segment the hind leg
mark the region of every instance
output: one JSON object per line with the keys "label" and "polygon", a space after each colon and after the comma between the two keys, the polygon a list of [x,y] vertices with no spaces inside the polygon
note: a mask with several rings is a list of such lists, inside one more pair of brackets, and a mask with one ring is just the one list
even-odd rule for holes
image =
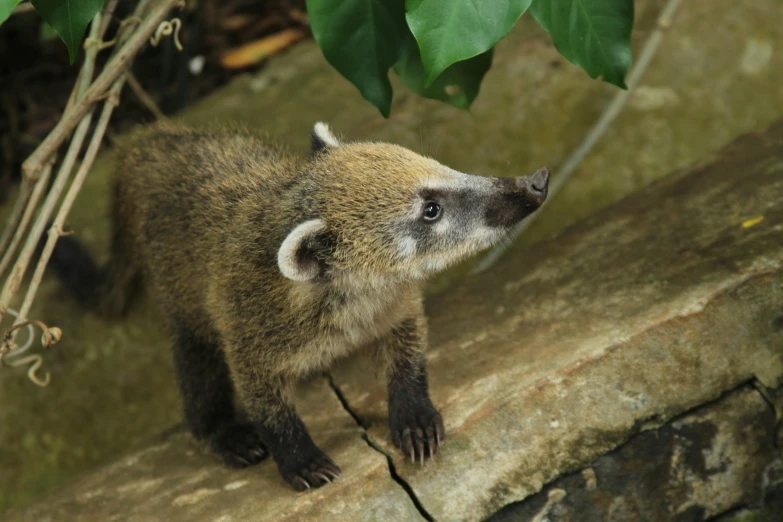
{"label": "hind leg", "polygon": [[253,424],[240,422],[236,416],[233,400],[233,388],[228,367],[223,354],[216,342],[194,335],[185,329],[180,329],[176,335],[174,347],[175,364],[183,400],[186,420],[195,437],[208,442],[214,452],[220,456],[225,463],[233,467],[244,467],[256,464],[262,460],[267,453]]}

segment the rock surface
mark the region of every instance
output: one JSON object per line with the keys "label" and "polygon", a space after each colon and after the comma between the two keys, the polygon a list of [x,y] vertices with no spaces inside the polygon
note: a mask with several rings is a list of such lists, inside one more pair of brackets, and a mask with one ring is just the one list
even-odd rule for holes
{"label": "rock surface", "polygon": [[26,511],[8,514],[2,520],[135,521],[142,522],[164,520],[239,522],[249,520],[291,521],[310,520],[416,520],[420,515],[403,489],[390,476],[385,457],[368,446],[355,422],[342,407],[324,377],[302,387],[297,401],[301,414],[320,446],[343,465],[344,476],[328,487],[297,495],[280,479],[273,462],[268,458],[257,468],[234,470],[223,466],[194,443],[190,435],[181,431],[169,434],[161,440],[79,481],[77,486],[67,488]]}
{"label": "rock surface", "polygon": [[588,522],[609,520],[643,522],[673,521],[680,522],[693,522],[705,520],[736,507],[766,504],[765,494],[774,494],[776,480],[783,484],[783,461],[775,445],[776,420],[773,411],[755,388],[746,385],[716,402],[697,409],[660,428],[637,435],[626,444],[600,458],[588,468],[559,479],[534,496],[506,507],[485,522],[528,522],[545,515],[551,522]]}
{"label": "rock surface", "polygon": [[[364,435],[322,379],[305,388],[300,407],[313,435],[343,467],[344,477],[329,487],[300,496],[285,489],[270,462],[244,472],[231,471],[192,450],[188,436],[177,435],[83,478],[30,508],[9,512],[4,520],[90,519],[285,520],[418,520],[480,520],[535,493],[557,477],[585,467],[645,429],[656,428],[669,419],[717,397],[754,377],[771,388],[783,383],[783,205],[783,121],[767,130],[747,135],[699,166],[673,175],[628,198],[522,256],[504,259],[492,270],[428,301],[431,322],[430,379],[433,399],[443,412],[449,438],[435,460],[422,467],[408,463],[391,446],[386,425],[384,386],[367,371],[362,358],[350,359],[333,373],[333,383],[346,407],[367,430]],[[759,397],[741,394],[751,413],[762,406]],[[715,437],[713,444],[729,448],[738,437]],[[691,497],[700,498],[697,483],[690,479]],[[391,454],[393,477],[381,452]],[[752,445],[754,429],[745,437]]]}
{"label": "rock surface", "polygon": [[[358,95],[357,91],[330,68],[312,42],[305,42],[270,63],[261,74],[240,78],[180,116],[191,124],[236,121],[265,130],[301,151],[308,143],[307,134],[315,120],[325,119],[348,138],[391,140],[424,152],[460,170],[489,175],[511,175],[549,165],[557,176],[557,167],[582,138],[618,90],[587,78],[584,72],[561,59],[547,36],[527,16],[497,48],[495,62],[470,113],[410,95],[392,78],[397,93],[391,119],[386,121]],[[693,162],[743,132],[766,124],[783,112],[783,54],[775,43],[783,40],[783,2],[714,0],[710,2],[683,2],[655,57],[622,114],[558,196],[551,199],[521,245],[550,234],[679,167]],[[135,448],[147,446],[150,437],[181,418],[168,341],[153,306],[142,302],[123,323],[107,323],[81,311],[46,277],[32,315],[64,329],[64,340],[45,355],[45,368],[52,372],[52,385],[42,391],[28,382],[22,369],[0,369],[0,511],[50,489],[99,464]],[[106,224],[107,176],[111,170],[110,154],[103,154],[89,177],[68,223],[93,251],[103,252],[107,243]],[[637,0],[634,48],[637,53],[653,27],[664,0]],[[453,273],[431,287],[438,291],[459,275]],[[0,224],[9,208],[0,207]]]}
{"label": "rock surface", "polygon": [[385,423],[385,387],[363,369],[367,361],[352,359],[335,371],[335,382],[355,415],[368,425],[370,438],[395,456],[396,471],[412,488],[426,511],[437,520],[476,520],[533,493],[565,471],[577,469],[628,439],[632,434],[712,399],[755,376],[770,387],[779,386],[783,373],[783,121],[764,132],[748,134],[706,162],[665,179],[522,254],[502,259],[494,268],[427,301],[431,329],[429,359],[431,394],[443,414],[449,440],[432,465],[412,465],[393,449]]}

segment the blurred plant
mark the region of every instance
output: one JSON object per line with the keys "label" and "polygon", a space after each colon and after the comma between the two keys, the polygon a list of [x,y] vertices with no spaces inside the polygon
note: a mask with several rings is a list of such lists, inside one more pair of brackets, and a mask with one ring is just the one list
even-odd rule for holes
{"label": "blurred plant", "polygon": [[341,0],[307,0],[307,7],[314,36],[328,62],[357,87],[364,98],[377,107],[386,118],[391,113],[392,89],[388,76],[389,69],[393,69],[407,87],[423,97],[438,99],[466,110],[478,94],[481,81],[491,65],[493,47],[510,31],[521,16],[529,10],[534,18],[552,37],[556,48],[565,58],[584,69],[589,75],[625,89],[625,76],[631,64],[630,38],[634,17],[634,0]]}
{"label": "blurred plant", "polygon": [[[68,50],[71,64],[74,62],[87,26],[104,4],[104,0],[30,0],[30,4],[34,9],[47,23],[65,44]],[[20,3],[20,0],[0,0],[0,25],[6,20]]]}
{"label": "blurred plant", "polygon": [[[166,15],[176,6],[182,6],[182,0],[138,0],[132,15],[121,22],[113,39],[105,41],[104,36],[119,0],[109,0],[101,11],[103,0],[83,0],[82,5],[98,5],[98,9],[84,24],[92,20],[90,34],[84,44],[85,56],[79,76],[61,118],[52,130],[23,164],[23,176],[19,194],[0,238],[0,277],[9,269],[0,294],[0,323],[7,312],[16,319],[0,340],[0,362],[12,366],[31,364],[27,375],[36,385],[47,386],[49,377],[39,378],[37,373],[42,363],[40,355],[20,357],[30,345],[30,338],[21,348],[16,341],[17,334],[23,326],[36,324],[43,329],[42,345],[46,348],[61,338],[63,332],[28,317],[56,240],[66,233],[63,229],[66,218],[103,141],[104,135],[135,56],[151,38],[157,42],[162,35],[171,34],[175,40],[179,19],[165,20]],[[53,7],[52,25],[66,44],[80,46],[84,27],[75,25],[66,30],[57,27],[63,20],[62,7],[75,8],[75,0],[37,1],[32,4],[40,13],[44,4]],[[35,256],[39,258],[18,312],[10,308],[11,301],[22,285],[24,276]],[[100,73],[93,79],[97,55],[108,48],[112,50]],[[68,140],[68,145],[61,162],[57,163],[59,147]],[[89,132],[91,137],[77,169],[76,163]],[[92,121],[97,104],[103,104],[97,122]],[[6,1],[0,14],[14,11]],[[53,176],[55,162],[60,165]],[[72,9],[70,21],[76,20]],[[48,225],[45,243],[41,244]]]}
{"label": "blurred plant", "polygon": [[[491,66],[494,46],[505,37],[527,10],[551,36],[556,48],[565,58],[584,69],[589,75],[625,89],[625,78],[631,63],[630,37],[634,19],[634,0],[340,0],[307,0],[307,9],[313,34],[328,62],[359,89],[363,96],[387,118],[391,111],[392,89],[388,74],[392,68],[406,87],[421,96],[440,100],[459,108],[468,109],[478,94],[482,79]],[[32,6],[67,46],[71,63],[75,60],[79,45],[88,24],[101,7],[104,0],[29,0]],[[13,11],[21,0],[0,0],[0,25]]]}

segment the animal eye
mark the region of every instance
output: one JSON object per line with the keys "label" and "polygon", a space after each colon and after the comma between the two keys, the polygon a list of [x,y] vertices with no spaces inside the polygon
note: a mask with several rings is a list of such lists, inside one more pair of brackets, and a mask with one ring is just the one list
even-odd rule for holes
{"label": "animal eye", "polygon": [[423,210],[423,216],[425,221],[433,222],[437,220],[440,216],[441,212],[441,206],[435,202],[431,201],[425,203]]}

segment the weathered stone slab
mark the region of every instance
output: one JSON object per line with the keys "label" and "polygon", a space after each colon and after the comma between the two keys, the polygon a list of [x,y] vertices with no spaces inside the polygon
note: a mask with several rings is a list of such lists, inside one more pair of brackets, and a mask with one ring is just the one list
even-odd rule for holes
{"label": "weathered stone slab", "polygon": [[[306,151],[313,122],[325,119],[348,138],[387,140],[437,155],[440,160],[465,171],[502,176],[536,169],[546,161],[559,161],[581,138],[615,91],[612,87],[590,80],[581,69],[566,63],[553,48],[548,36],[527,16],[497,49],[493,66],[470,113],[412,95],[391,74],[397,92],[392,120],[386,121],[325,60],[313,41],[300,43],[289,52],[272,60],[260,74],[240,77],[177,117],[190,124],[238,123],[267,132],[300,153]],[[52,372],[52,385],[40,390],[29,383],[22,369],[1,371],[0,380],[0,485],[0,510],[39,494],[83,471],[136,447],[181,417],[178,393],[172,369],[170,343],[152,303],[140,303],[123,322],[109,323],[78,309],[52,278],[45,278],[31,315],[63,328],[64,340],[46,354],[45,369]],[[103,254],[108,246],[108,177],[114,167],[110,148],[99,156],[67,221],[90,250]],[[638,20],[635,43],[642,42],[659,9],[657,1],[642,0],[637,7]],[[11,207],[0,207],[0,224]],[[81,421],[86,415],[95,421],[87,424]],[[547,121],[544,127],[526,122]]]}
{"label": "weathered stone slab", "polygon": [[621,113],[598,144],[580,165],[562,191],[545,206],[535,226],[527,231],[518,248],[550,235],[659,178],[699,160],[742,134],[769,124],[783,114],[783,56],[778,43],[783,41],[783,24],[769,22],[783,19],[783,2],[764,0],[716,0],[707,2],[683,2],[678,9],[671,26],[665,33],[656,54]]}
{"label": "weathered stone slab", "polygon": [[349,361],[335,372],[335,380],[353,411],[369,426],[370,437],[394,455],[397,472],[411,487],[426,511],[438,520],[476,520],[536,492],[555,477],[584,466],[641,430],[712,399],[755,376],[770,386],[777,386],[783,377],[783,155],[783,121],[762,132],[746,135],[702,165],[668,177],[525,253],[506,257],[493,269],[435,297],[427,303],[431,329],[429,359],[431,394],[443,413],[449,439],[433,463],[421,467],[407,462],[392,446],[388,433],[384,385],[363,370],[364,360]]}
{"label": "weathered stone slab", "polygon": [[315,435],[316,440],[342,467],[344,476],[329,486],[301,494],[294,493],[279,476],[275,464],[268,459],[257,466],[242,470],[228,469],[195,444],[191,436],[180,430],[147,447],[79,480],[25,511],[12,511],[2,518],[6,521],[176,521],[214,521],[385,520],[421,520],[421,516],[403,489],[391,478],[385,456],[368,446],[355,422],[343,408],[325,379],[321,378],[304,385],[297,400],[304,420]]}
{"label": "weathered stone slab", "polygon": [[[190,123],[240,122],[269,132],[297,150],[307,147],[307,133],[315,120],[325,119],[348,138],[391,140],[424,152],[460,170],[489,175],[519,174],[546,164],[556,170],[617,92],[615,88],[588,79],[583,71],[562,59],[552,46],[549,37],[526,16],[500,45],[476,103],[468,114],[406,93],[392,75],[397,94],[391,120],[384,120],[328,65],[312,42],[304,42],[272,61],[260,74],[239,78],[180,116]],[[557,198],[551,200],[526,238],[543,237],[677,168],[693,161],[744,131],[763,125],[783,112],[783,56],[774,45],[783,38],[781,1],[683,2],[656,56],[624,112]],[[49,278],[45,279],[32,315],[63,327],[65,339],[46,355],[46,368],[52,372],[52,385],[43,391],[29,384],[22,369],[3,369],[0,375],[0,509],[24,501],[145,442],[181,416],[167,336],[160,327],[155,307],[142,302],[125,322],[109,324],[77,309]],[[68,222],[93,251],[102,252],[107,244],[107,177],[112,168],[110,150],[95,165]],[[637,54],[652,28],[664,0],[637,0],[634,49]],[[10,208],[0,207],[0,218]]]}
{"label": "weathered stone slab", "polygon": [[[406,462],[391,446],[387,434],[384,387],[356,358],[335,371],[335,381],[350,408],[368,426],[371,442],[393,455],[395,468],[426,512],[436,520],[480,520],[506,505],[535,493],[555,478],[584,467],[641,431],[716,397],[755,376],[771,387],[783,381],[783,204],[783,125],[782,121],[765,131],[747,135],[699,166],[674,175],[629,198],[521,256],[504,258],[494,269],[428,301],[431,330],[430,370],[433,397],[444,413],[449,439],[434,462],[421,467]],[[305,387],[299,408],[316,439],[344,468],[345,476],[334,485],[301,496],[291,493],[270,463],[242,472],[227,469],[195,449],[186,435],[177,435],[89,476],[30,508],[7,515],[8,520],[72,519],[303,520],[346,519],[371,520],[415,520],[421,516],[403,488],[390,477],[384,456],[364,443],[360,430],[322,378]]]}
{"label": "weathered stone slab", "polygon": [[775,445],[776,420],[772,409],[752,386],[747,385],[714,403],[697,409],[656,430],[648,431],[636,436],[620,448],[601,457],[590,467],[557,480],[535,495],[519,503],[508,505],[485,522],[528,522],[545,516],[552,522],[595,522],[607,520],[646,522],[668,521],[693,522],[705,520],[739,506],[760,506],[767,494],[773,492],[775,479],[783,481],[783,461]]}

